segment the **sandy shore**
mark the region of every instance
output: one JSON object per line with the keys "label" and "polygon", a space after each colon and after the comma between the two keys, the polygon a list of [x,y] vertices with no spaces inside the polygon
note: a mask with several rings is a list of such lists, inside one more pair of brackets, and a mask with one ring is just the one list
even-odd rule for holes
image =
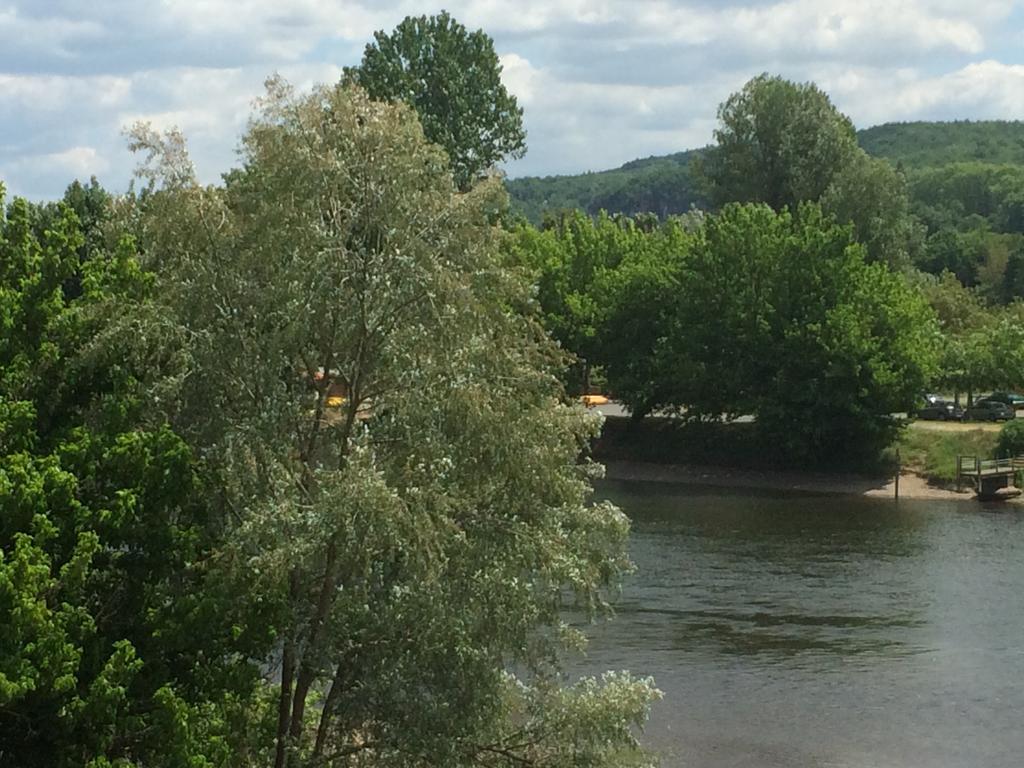
{"label": "sandy shore", "polygon": [[[895,493],[895,478],[875,478],[853,475],[794,472],[771,472],[715,467],[663,464],[615,460],[604,461],[608,479],[675,483],[841,495],[853,495],[869,497],[893,498]],[[905,471],[900,477],[900,498],[912,499],[975,500],[973,491],[958,492],[929,485],[923,477]]]}

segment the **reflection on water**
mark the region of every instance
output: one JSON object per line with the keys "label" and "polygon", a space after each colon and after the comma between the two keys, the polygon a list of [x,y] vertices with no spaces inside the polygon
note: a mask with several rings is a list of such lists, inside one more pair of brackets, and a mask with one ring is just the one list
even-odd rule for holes
{"label": "reflection on water", "polygon": [[624,589],[615,621],[593,626],[585,671],[612,668],[653,675],[666,696],[653,713],[645,741],[661,750],[665,766],[916,766],[998,768],[1024,764],[1024,620],[1024,532],[1017,508],[988,509],[974,504],[785,496],[652,484],[604,483],[601,492],[621,505],[633,521],[632,555],[639,568]]}

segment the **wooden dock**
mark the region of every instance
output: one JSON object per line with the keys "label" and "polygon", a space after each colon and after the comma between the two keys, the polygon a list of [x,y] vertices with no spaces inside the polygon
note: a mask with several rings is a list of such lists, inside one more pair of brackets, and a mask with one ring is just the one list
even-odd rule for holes
{"label": "wooden dock", "polygon": [[980,459],[975,456],[957,456],[956,483],[958,492],[966,485],[974,488],[979,498],[986,499],[995,499],[1008,494],[999,494],[1004,489],[1013,489],[1017,491],[1016,478],[1018,472],[1024,471],[1024,456],[998,459]]}

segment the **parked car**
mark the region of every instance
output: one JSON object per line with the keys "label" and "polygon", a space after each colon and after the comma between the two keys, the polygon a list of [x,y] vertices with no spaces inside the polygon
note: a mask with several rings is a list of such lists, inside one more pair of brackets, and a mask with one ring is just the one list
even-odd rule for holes
{"label": "parked car", "polygon": [[952,403],[939,399],[931,403],[918,411],[918,418],[926,420],[962,420],[964,417],[964,410]]}
{"label": "parked car", "polygon": [[1015,410],[1004,403],[998,401],[987,399],[982,399],[977,401],[966,409],[964,413],[965,420],[990,421],[1010,420],[1015,418]]}
{"label": "parked car", "polygon": [[990,400],[1003,403],[1015,409],[1020,409],[1024,408],[1024,395],[1007,392],[994,392],[983,399]]}

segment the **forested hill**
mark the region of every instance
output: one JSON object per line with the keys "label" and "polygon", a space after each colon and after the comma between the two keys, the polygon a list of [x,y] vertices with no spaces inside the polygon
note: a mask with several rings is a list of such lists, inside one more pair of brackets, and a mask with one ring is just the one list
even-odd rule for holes
{"label": "forested hill", "polygon": [[858,133],[858,140],[862,148],[870,154],[900,163],[908,169],[932,168],[953,163],[972,162],[1024,165],[1024,123],[1003,121],[959,121],[955,122],[926,122],[890,123],[863,130]]}
{"label": "forested hill", "polygon": [[539,224],[545,212],[579,208],[593,215],[601,210],[631,214],[650,212],[662,217],[687,211],[695,204],[700,205],[703,201],[690,174],[690,161],[702,150],[692,150],[631,161],[616,169],[573,175],[541,177],[526,177],[506,181],[514,209]]}
{"label": "forested hill", "polygon": [[[578,208],[592,214],[602,210],[630,214],[649,212],[662,216],[684,212],[704,201],[690,173],[690,160],[703,150],[691,150],[672,154],[631,161],[616,169],[575,175],[519,178],[506,182],[514,208],[535,223],[539,223],[544,212]],[[901,164],[908,170],[934,168],[952,163],[969,162],[1024,165],[1024,123],[1000,121],[888,123],[858,132],[859,143],[869,153]]]}

